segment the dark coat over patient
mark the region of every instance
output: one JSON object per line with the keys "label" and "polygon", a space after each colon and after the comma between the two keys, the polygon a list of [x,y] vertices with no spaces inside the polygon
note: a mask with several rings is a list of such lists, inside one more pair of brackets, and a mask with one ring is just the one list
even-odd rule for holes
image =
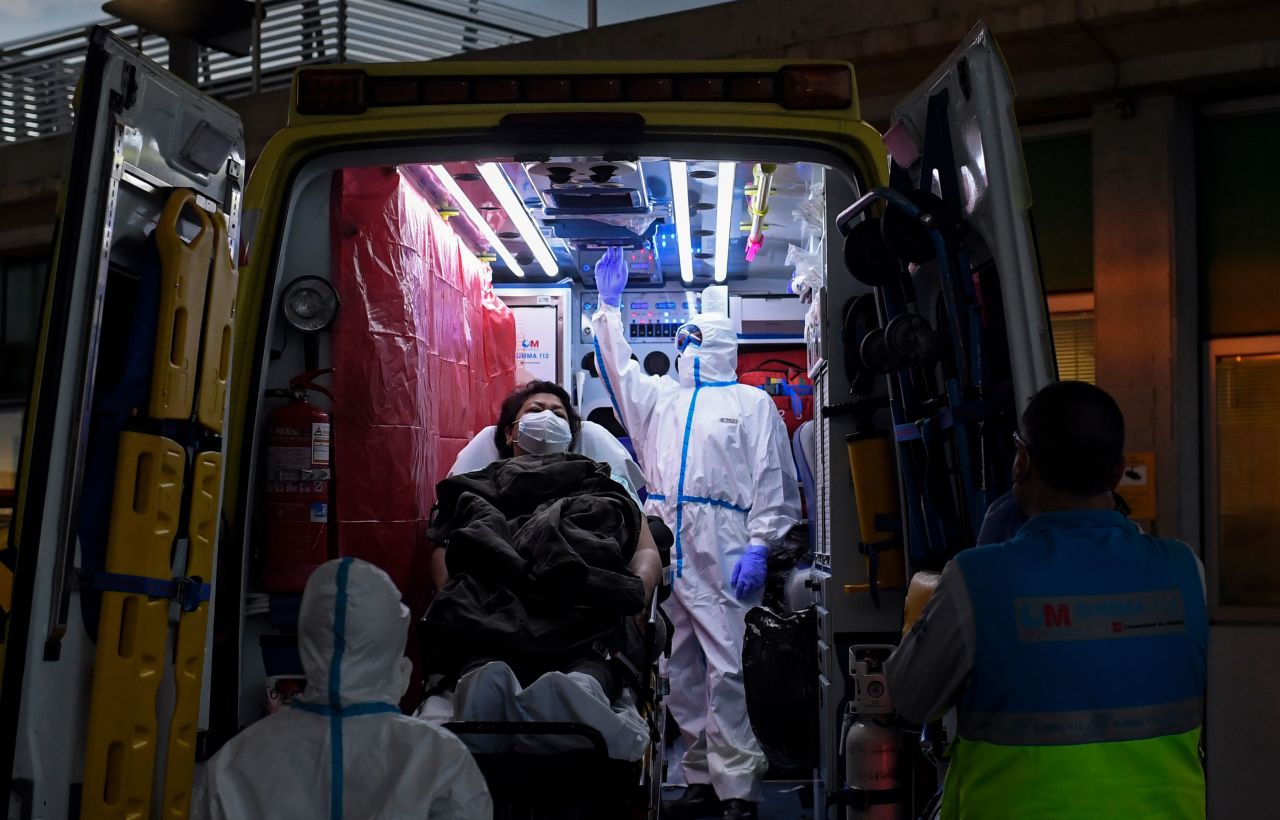
{"label": "dark coat over patient", "polygon": [[556,454],[505,459],[476,472],[454,476],[441,482],[430,537],[445,550],[450,580],[429,608],[423,622],[429,671],[454,676],[474,662],[495,659],[506,660],[524,681],[588,655],[597,642],[616,647],[621,617],[640,612],[645,602],[642,582],[628,569],[643,518],[625,489],[610,477],[609,467],[574,454]]}

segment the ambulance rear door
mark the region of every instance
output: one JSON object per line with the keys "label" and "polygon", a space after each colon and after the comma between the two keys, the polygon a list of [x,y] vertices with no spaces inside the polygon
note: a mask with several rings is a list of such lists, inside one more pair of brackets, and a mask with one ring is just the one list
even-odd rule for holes
{"label": "ambulance rear door", "polygon": [[15,520],[2,558],[15,577],[0,629],[0,785],[10,816],[184,816],[190,799],[220,502],[222,448],[236,291],[235,248],[245,167],[243,126],[235,113],[183,83],[103,29],[95,29],[84,61],[72,150],[59,207],[57,235],[22,446]]}
{"label": "ambulance rear door", "polygon": [[866,371],[886,374],[893,401],[892,434],[897,451],[909,569],[937,569],[957,551],[973,545],[988,505],[1009,489],[1017,417],[1035,392],[1056,378],[1056,367],[1030,215],[1031,200],[1013,106],[1014,92],[1006,64],[988,28],[979,23],[943,64],[894,109],[884,141],[891,157],[889,189],[873,192],[839,218],[846,239],[845,258],[853,277],[876,291],[865,303],[865,325],[879,326],[874,339],[852,339]]}

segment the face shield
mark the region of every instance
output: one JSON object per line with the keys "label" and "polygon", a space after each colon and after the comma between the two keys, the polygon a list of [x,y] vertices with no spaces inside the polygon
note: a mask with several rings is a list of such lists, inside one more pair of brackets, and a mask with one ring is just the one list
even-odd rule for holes
{"label": "face shield", "polygon": [[686,347],[692,342],[700,346],[703,341],[703,333],[700,327],[695,324],[689,323],[678,328],[675,337],[675,342],[678,353],[683,353]]}

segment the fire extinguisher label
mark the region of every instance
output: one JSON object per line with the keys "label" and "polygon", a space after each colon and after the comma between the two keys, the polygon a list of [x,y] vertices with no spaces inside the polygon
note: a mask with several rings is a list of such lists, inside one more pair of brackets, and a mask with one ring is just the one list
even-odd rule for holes
{"label": "fire extinguisher label", "polygon": [[330,449],[331,435],[329,423],[312,423],[311,427],[312,441],[312,447],[311,460],[314,465],[327,465],[330,461]]}
{"label": "fire extinguisher label", "polygon": [[277,447],[268,448],[268,473],[274,480],[282,480],[293,478],[305,471],[309,471],[312,466],[312,452],[306,447]]}
{"label": "fire extinguisher label", "polygon": [[328,504],[324,502],[315,502],[310,505],[310,523],[328,523]]}

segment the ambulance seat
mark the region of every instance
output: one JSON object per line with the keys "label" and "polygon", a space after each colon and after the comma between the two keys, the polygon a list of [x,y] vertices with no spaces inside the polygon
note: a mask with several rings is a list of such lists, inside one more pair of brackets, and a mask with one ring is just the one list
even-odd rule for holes
{"label": "ambulance seat", "polygon": [[815,545],[816,531],[816,485],[811,465],[815,463],[816,447],[814,422],[810,419],[799,426],[792,439],[792,448],[809,527],[810,546]]}

